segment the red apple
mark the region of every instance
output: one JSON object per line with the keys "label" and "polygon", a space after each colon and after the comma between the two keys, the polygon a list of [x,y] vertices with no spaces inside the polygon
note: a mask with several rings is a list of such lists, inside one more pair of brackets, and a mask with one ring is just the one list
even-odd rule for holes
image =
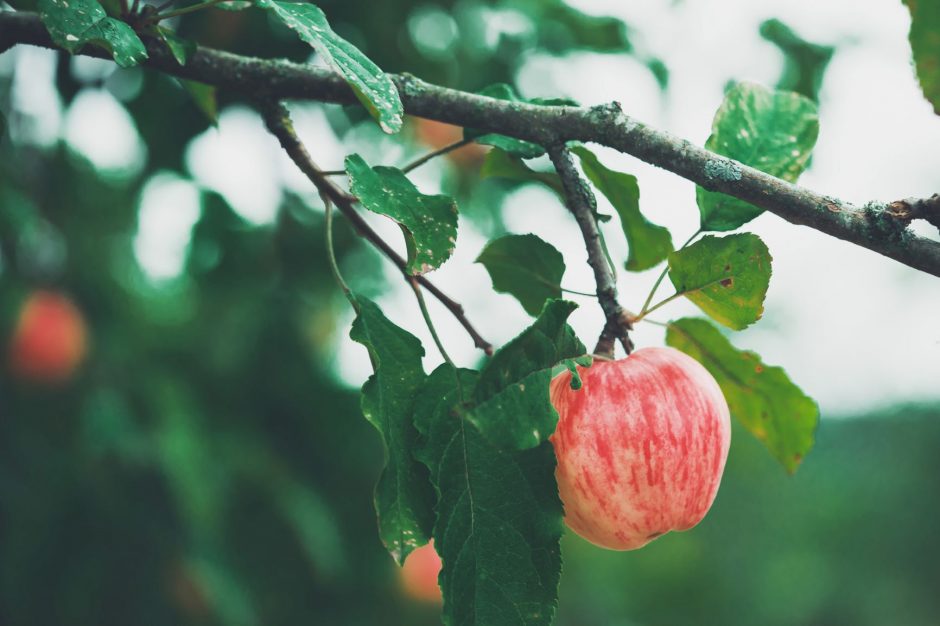
{"label": "red apple", "polygon": [[12,373],[20,379],[41,382],[60,383],[70,378],[86,354],[87,337],[83,316],[70,299],[58,293],[49,291],[36,291],[28,296],[20,311],[9,350],[9,361]]}
{"label": "red apple", "polygon": [[442,567],[442,561],[434,549],[433,540],[427,544],[411,552],[406,559],[400,571],[403,588],[407,595],[419,601],[434,603],[441,603],[442,595],[438,582],[438,577]]}
{"label": "red apple", "polygon": [[551,438],[557,458],[556,476],[568,527],[598,546],[618,550],[633,550],[672,530],[686,530],[696,525],[707,513],[717,493],[730,444],[730,416],[728,406],[716,381],[700,363],[676,349],[655,347],[638,350],[623,360],[594,362],[591,367],[578,369],[583,384],[580,390],[571,389],[569,371],[557,376],[551,383],[551,400],[559,414],[558,427]]}

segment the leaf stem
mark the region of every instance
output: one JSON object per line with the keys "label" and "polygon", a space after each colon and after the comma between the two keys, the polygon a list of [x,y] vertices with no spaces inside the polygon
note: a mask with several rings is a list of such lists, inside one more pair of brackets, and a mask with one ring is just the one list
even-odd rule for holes
{"label": "leaf stem", "polygon": [[337,283],[357,314],[359,313],[359,305],[348,285],[342,277],[335,255],[332,233],[332,213],[333,203],[323,195],[323,200],[325,204],[325,235],[327,255],[331,271]]}
{"label": "leaf stem", "polygon": [[[657,290],[666,276],[668,272],[669,267],[667,263],[651,289],[640,311],[639,318],[640,318],[650,311],[648,308]],[[681,250],[688,246],[698,235],[702,233],[702,229],[700,228],[678,249]]]}
{"label": "leaf stem", "polygon": [[561,292],[577,295],[589,297],[596,298],[598,297],[596,293],[592,293],[579,291],[565,288],[561,287]]}

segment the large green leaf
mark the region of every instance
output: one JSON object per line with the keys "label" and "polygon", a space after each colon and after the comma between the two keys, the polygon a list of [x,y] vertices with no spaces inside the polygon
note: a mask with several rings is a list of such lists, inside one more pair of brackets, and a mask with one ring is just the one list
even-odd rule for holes
{"label": "large green leaf", "polygon": [[940,114],[940,4],[931,0],[903,0],[910,10],[912,20],[909,36],[918,77],[925,97],[932,105],[935,113]]}
{"label": "large green leaf", "polygon": [[119,66],[126,67],[137,65],[148,56],[144,45],[138,36],[128,24],[108,16],[100,4],[95,0],[39,0],[38,4],[40,16],[55,44],[73,53],[88,43],[107,49]]}
{"label": "large green leaf", "polygon": [[[738,84],[726,93],[724,100],[714,118],[711,135],[704,145],[707,149],[787,181],[795,182],[806,167],[817,138],[819,127],[816,105],[810,100],[796,93],[770,90],[758,85],[744,82]],[[708,231],[726,231],[735,229],[759,215],[763,210],[739,199],[697,187],[697,200],[700,211],[702,229]],[[740,177],[740,173],[727,162],[709,161],[705,167],[706,176],[711,178]]]}
{"label": "large green leaf", "polygon": [[669,276],[678,293],[685,296],[716,321],[732,329],[742,329],[759,319],[763,311],[763,303],[770,280],[772,259],[766,246],[758,236],[750,233],[741,233],[723,237],[705,236],[700,241],[669,255]]}
{"label": "large green leaf", "polygon": [[629,174],[613,171],[601,164],[594,153],[582,146],[576,146],[571,149],[580,159],[582,168],[589,179],[610,202],[620,217],[621,225],[629,246],[628,257],[625,268],[631,271],[640,271],[651,268],[663,261],[673,249],[672,239],[668,229],[648,221],[641,213],[639,207],[639,189],[636,177]]}
{"label": "large green leaf", "polygon": [[[437,516],[434,527],[435,546],[444,564],[439,578],[444,598],[444,623],[448,625],[534,626],[551,624],[557,604],[557,589],[561,567],[560,546],[563,513],[554,478],[555,458],[549,442],[521,452],[500,449],[459,415],[461,400],[454,369],[443,364],[429,377],[416,402],[415,422],[425,441],[419,457],[428,465],[438,497]],[[460,371],[462,392],[474,396],[475,372]]]}
{"label": "large green leaf", "polygon": [[510,294],[516,298],[530,315],[538,315],[546,300],[562,298],[561,282],[565,269],[563,256],[557,249],[533,234],[524,235],[507,235],[489,242],[475,261],[484,266],[491,277],[494,289],[499,292]]}
{"label": "large green leaf", "polygon": [[481,178],[498,177],[523,182],[535,182],[545,184],[563,199],[564,195],[563,185],[558,175],[552,172],[540,172],[532,169],[524,163],[522,159],[498,148],[493,148],[486,155],[480,171]]}
{"label": "large green leaf", "polygon": [[414,459],[417,434],[412,421],[412,410],[416,393],[426,379],[421,360],[425,352],[418,339],[389,321],[375,304],[362,296],[354,296],[359,309],[349,337],[367,347],[375,372],[362,387],[361,403],[363,414],[382,436],[387,453],[387,464],[376,487],[375,500],[381,540],[400,564],[411,551],[427,542],[433,518],[433,494],[425,468]]}
{"label": "large green leaf", "polygon": [[311,3],[268,0],[257,0],[258,6],[266,9],[289,28],[295,31],[301,39],[313,47],[326,63],[343,76],[361,102],[386,133],[397,133],[403,125],[403,108],[395,83],[381,69],[358,49],[333,31],[321,9]]}
{"label": "large green leaf", "polygon": [[420,193],[401,171],[396,168],[381,166],[371,167],[356,153],[346,158],[345,164],[350,180],[350,189],[367,209],[391,218],[403,226],[408,254],[408,271],[413,274],[422,274],[438,267],[448,259],[453,251],[456,243],[458,215],[456,203],[451,197],[443,195],[427,195]]}
{"label": "large green leaf", "polygon": [[717,381],[729,405],[732,414],[756,437],[763,442],[773,455],[792,473],[812,447],[819,414],[817,404],[793,383],[782,368],[765,365],[755,352],[737,350],[717,328],[705,320],[684,318],[670,323],[666,335],[666,343],[690,355],[704,365]]}
{"label": "large green leaf", "polygon": [[514,449],[532,448],[545,441],[555,430],[557,415],[549,400],[549,385],[552,378],[552,368],[564,360],[585,355],[586,349],[565,321],[578,305],[564,300],[550,300],[545,306],[538,318],[528,328],[498,351],[482,370],[473,397],[475,406],[467,412],[467,419],[477,427],[481,433],[501,448]]}

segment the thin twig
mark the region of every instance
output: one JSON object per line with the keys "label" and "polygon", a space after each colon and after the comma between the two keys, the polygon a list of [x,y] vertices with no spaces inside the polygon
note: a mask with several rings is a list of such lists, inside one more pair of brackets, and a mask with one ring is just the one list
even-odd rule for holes
{"label": "thin twig", "polygon": [[597,289],[597,297],[607,320],[593,353],[613,357],[615,340],[619,339],[628,355],[632,352],[633,345],[627,332],[632,328],[626,313],[617,300],[616,282],[604,254],[596,219],[596,200],[591,189],[575,167],[570,151],[561,141],[548,146],[548,152],[554,166],[562,182],[567,206],[574,216],[581,230],[588,256],[588,262],[594,272]]}
{"label": "thin twig", "polygon": [[[352,224],[355,229],[361,236],[369,241],[396,265],[405,277],[410,280],[412,276],[407,272],[407,263],[397,252],[374,231],[356,210],[354,206],[356,199],[334,185],[313,162],[304,146],[295,133],[288,112],[282,104],[275,102],[263,102],[259,106],[268,129],[279,141],[282,147],[294,162],[322,194],[332,202]],[[489,355],[493,354],[493,347],[475,329],[467,318],[461,305],[447,296],[424,276],[412,277],[439,300],[454,316],[462,325],[473,340],[475,345]]]}
{"label": "thin twig", "polygon": [[425,155],[408,164],[401,168],[403,173],[407,173],[421,166],[434,158],[441,156],[474,142],[472,139],[462,139]]}
{"label": "thin twig", "polygon": [[152,19],[154,23],[167,19],[199,11],[211,7],[227,0],[207,0],[207,1],[178,9],[161,14],[154,15]]}

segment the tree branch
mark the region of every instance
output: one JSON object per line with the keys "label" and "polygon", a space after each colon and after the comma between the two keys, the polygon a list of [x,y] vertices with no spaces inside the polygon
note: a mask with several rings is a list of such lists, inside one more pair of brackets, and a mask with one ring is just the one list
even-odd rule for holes
{"label": "tree branch", "polygon": [[614,342],[619,338],[628,356],[632,351],[633,345],[627,332],[632,328],[631,323],[617,299],[616,280],[607,262],[602,246],[596,218],[596,199],[588,184],[581,176],[574,165],[571,153],[563,143],[555,143],[548,146],[548,153],[561,180],[568,208],[573,214],[581,230],[588,256],[588,263],[594,272],[597,290],[596,295],[607,320],[594,351],[597,355],[610,358],[614,357]]}
{"label": "tree branch", "polygon": [[[572,140],[600,143],[672,172],[710,190],[740,198],[796,224],[804,225],[879,253],[927,273],[940,277],[940,244],[907,230],[909,221],[896,216],[883,205],[856,206],[792,184],[716,154],[663,131],[654,129],[623,113],[617,103],[595,107],[542,106],[501,100],[437,86],[406,74],[393,76],[407,113],[452,124],[499,133],[545,145]],[[162,42],[145,37],[150,58],[143,65],[177,77],[199,81],[251,97],[263,96],[275,99],[299,99],[348,104],[357,102],[353,93],[340,76],[328,71],[286,61],[251,58],[200,47],[185,67],[178,64]],[[55,48],[37,15],[2,11],[0,15],[0,50],[14,44],[29,44]],[[105,51],[89,46],[82,53],[107,59]],[[729,172],[733,175],[715,176],[715,171]]]}
{"label": "tree branch", "polygon": [[296,135],[286,107],[274,101],[261,101],[259,107],[267,127],[293,161],[326,199],[334,204],[353,225],[357,232],[385,254],[399,269],[408,281],[416,281],[436,297],[454,316],[462,325],[473,340],[476,347],[481,349],[488,355],[493,354],[493,347],[475,329],[467,318],[461,305],[447,296],[424,276],[413,276],[407,272],[407,263],[397,252],[374,231],[355,209],[356,198],[348,194],[331,182],[322,171],[315,165],[305,147]]}

